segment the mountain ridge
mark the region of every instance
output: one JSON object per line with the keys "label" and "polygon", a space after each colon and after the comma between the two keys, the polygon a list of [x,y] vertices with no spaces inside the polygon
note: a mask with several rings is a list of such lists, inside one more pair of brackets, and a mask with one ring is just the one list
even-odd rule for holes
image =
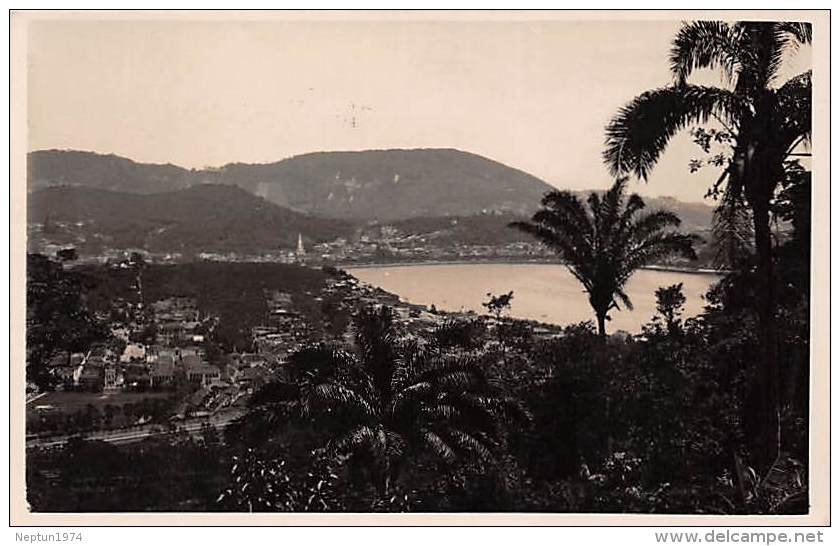
{"label": "mountain ridge", "polygon": [[[141,163],[118,155],[74,150],[42,150],[29,153],[27,178],[30,191],[59,186],[93,187],[112,191],[146,195],[186,189],[206,184],[236,186],[286,209],[300,213],[355,222],[390,222],[433,217],[447,218],[489,214],[525,217],[535,212],[543,193],[558,189],[523,171],[472,153],[451,148],[393,149],[380,150],[312,152],[268,163],[231,162],[220,167],[189,169],[170,163]],[[644,197],[650,209],[668,208],[679,214],[688,230],[706,230],[711,222],[712,208],[704,203],[683,202],[671,197]],[[569,190],[583,198],[592,191]]]}
{"label": "mountain ridge", "polygon": [[518,213],[532,212],[541,195],[553,187],[525,172],[478,155],[449,148],[427,148],[329,152],[314,152],[267,163],[229,163],[221,167],[189,169],[170,164],[146,164],[116,155],[70,150],[42,150],[29,153],[27,180],[30,191],[58,185],[80,185],[133,193],[159,193],[205,183],[236,185],[277,204],[297,211],[353,220],[390,220],[432,215],[468,215],[491,211]]}

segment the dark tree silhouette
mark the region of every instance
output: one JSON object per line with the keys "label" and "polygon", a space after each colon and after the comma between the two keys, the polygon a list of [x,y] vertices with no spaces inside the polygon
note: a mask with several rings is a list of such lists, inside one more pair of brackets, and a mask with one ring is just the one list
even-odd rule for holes
{"label": "dark tree silhouette", "polygon": [[513,298],[513,291],[495,296],[491,293],[487,293],[488,301],[482,303],[482,306],[498,320],[500,320],[503,313],[510,310]]}
{"label": "dark tree silhouette", "polygon": [[552,191],[542,199],[542,207],[529,222],[515,222],[510,225],[529,233],[557,252],[574,277],[583,285],[596,316],[599,333],[603,338],[606,334],[605,323],[612,309],[619,309],[619,300],[627,309],[632,309],[632,303],[623,288],[636,270],[661,258],[677,253],[691,259],[696,259],[692,237],[674,230],[681,222],[676,215],[665,210],[642,214],[645,204],[640,196],[633,194],[625,199],[626,179],[621,178],[602,196],[592,192],[587,201],[588,209],[573,193],[566,191]]}
{"label": "dark tree silhouette", "polygon": [[665,287],[660,287],[655,291],[657,312],[661,314],[665,321],[669,333],[674,334],[679,330],[680,324],[680,316],[686,300],[685,296],[682,290],[684,283],[678,283]]}
{"label": "dark tree silhouette", "polygon": [[[775,300],[773,289],[772,245],[770,227],[771,203],[801,145],[811,144],[811,70],[778,85],[778,74],[787,53],[803,44],[812,43],[811,24],[784,22],[741,22],[733,23],[700,21],[684,24],[674,39],[670,55],[671,70],[674,78],[672,85],[642,93],[624,106],[607,126],[604,159],[614,174],[633,173],[645,180],[671,138],[683,128],[715,118],[731,135],[731,155],[714,189],[724,184],[729,205],[734,200],[744,199],[752,211],[756,257],[757,312],[759,325],[760,388],[763,394],[760,460],[767,466],[777,457],[780,445],[777,340],[774,318]],[[719,70],[730,84],[722,88],[689,84],[687,80],[697,68]]]}

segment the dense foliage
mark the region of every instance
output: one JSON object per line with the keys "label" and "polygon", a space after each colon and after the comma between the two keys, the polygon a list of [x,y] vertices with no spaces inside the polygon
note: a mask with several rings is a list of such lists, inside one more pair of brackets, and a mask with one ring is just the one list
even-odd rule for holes
{"label": "dense foliage", "polygon": [[67,271],[59,264],[39,255],[27,255],[27,326],[26,331],[27,363],[27,380],[42,388],[50,388],[56,380],[49,372],[54,357],[64,354],[66,360],[59,363],[68,364],[72,352],[80,351],[89,347],[91,343],[108,339],[107,330],[92,316],[85,299],[85,278],[77,273]]}

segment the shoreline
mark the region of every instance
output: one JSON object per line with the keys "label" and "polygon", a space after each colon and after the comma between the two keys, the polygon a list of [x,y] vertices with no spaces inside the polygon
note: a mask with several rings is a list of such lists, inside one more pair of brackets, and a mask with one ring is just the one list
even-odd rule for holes
{"label": "shoreline", "polygon": [[[343,270],[404,267],[431,266],[474,265],[553,265],[562,266],[563,264],[559,262],[533,261],[467,260],[447,260],[441,261],[427,260],[425,261],[390,262],[383,263],[333,264],[335,268]],[[640,268],[644,270],[701,275],[722,276],[729,272],[725,270],[697,269],[653,265]]]}

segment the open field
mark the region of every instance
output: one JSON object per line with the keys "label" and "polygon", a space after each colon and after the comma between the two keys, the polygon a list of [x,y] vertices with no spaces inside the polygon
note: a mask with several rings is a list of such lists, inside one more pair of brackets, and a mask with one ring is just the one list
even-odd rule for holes
{"label": "open field", "polygon": [[27,420],[35,418],[39,413],[47,411],[58,411],[66,413],[73,413],[83,409],[90,405],[101,411],[105,406],[110,405],[117,407],[140,403],[145,399],[162,399],[172,395],[168,392],[159,392],[137,393],[126,392],[104,393],[82,392],[50,392],[27,403]]}

